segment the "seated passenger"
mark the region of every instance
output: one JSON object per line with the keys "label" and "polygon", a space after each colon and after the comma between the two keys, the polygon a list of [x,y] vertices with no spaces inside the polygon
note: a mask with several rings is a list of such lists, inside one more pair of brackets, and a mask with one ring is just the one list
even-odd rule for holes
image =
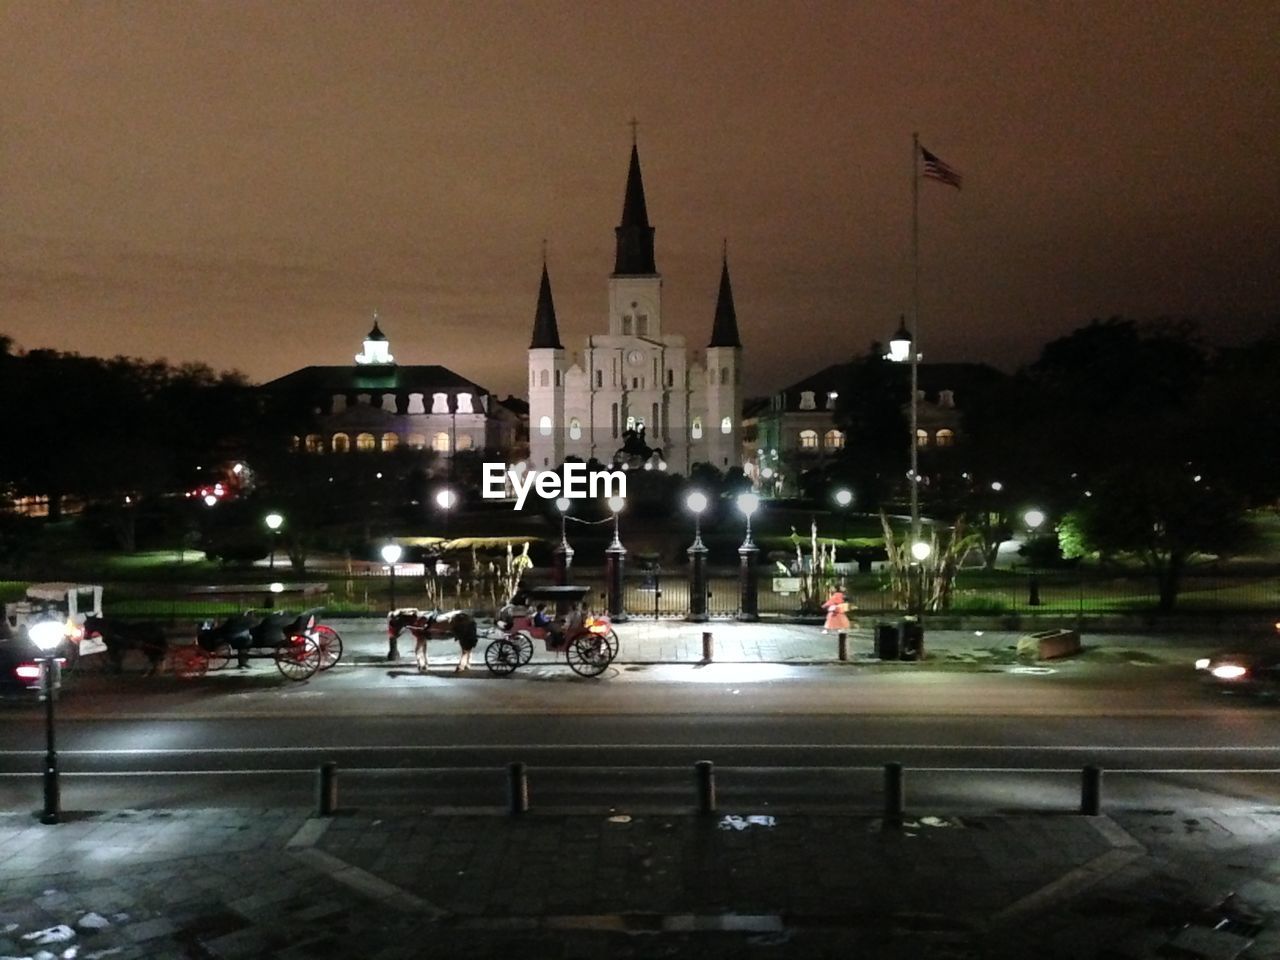
{"label": "seated passenger", "polygon": [[546,630],[552,628],[552,622],[551,617],[546,613],[546,603],[539,603],[533,616],[532,621],[535,627]]}

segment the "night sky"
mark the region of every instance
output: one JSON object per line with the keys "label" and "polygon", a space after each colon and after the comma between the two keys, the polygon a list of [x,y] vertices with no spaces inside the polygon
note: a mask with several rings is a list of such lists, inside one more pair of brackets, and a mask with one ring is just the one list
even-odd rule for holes
{"label": "night sky", "polygon": [[665,295],[665,327],[704,347],[713,316],[722,238],[727,238],[750,392],[770,389],[887,337],[910,304],[910,134],[965,175],[964,190],[922,183],[922,346],[928,360],[987,360],[1008,369],[1033,358],[1043,343],[1099,315],[1190,315],[1212,319],[1215,337],[1249,337],[1280,311],[1279,3],[612,3],[52,3],[0,2],[0,330],[23,346],[200,361],[263,381],[310,363],[350,363],[376,307],[401,363],[442,363],[495,390],[521,392],[544,237],[565,346],[606,328],[607,290],[634,115]]}

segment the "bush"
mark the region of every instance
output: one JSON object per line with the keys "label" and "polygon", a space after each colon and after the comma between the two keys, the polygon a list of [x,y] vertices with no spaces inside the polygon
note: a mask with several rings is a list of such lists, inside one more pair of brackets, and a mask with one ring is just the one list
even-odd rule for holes
{"label": "bush", "polygon": [[959,596],[952,599],[950,610],[954,612],[995,615],[1002,615],[1007,613],[1009,609],[1007,604],[1004,600],[992,597],[976,596]]}

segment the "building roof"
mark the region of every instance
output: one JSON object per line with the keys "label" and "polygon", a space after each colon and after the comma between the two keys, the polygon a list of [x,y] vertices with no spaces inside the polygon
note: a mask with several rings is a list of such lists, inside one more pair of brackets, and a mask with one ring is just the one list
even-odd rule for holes
{"label": "building roof", "polygon": [[654,229],[649,223],[637,147],[633,142],[627,181],[621,223],[615,230],[616,238],[616,251],[614,275],[653,275],[657,273],[654,250]]}
{"label": "building roof", "polygon": [[547,267],[544,261],[542,272],[530,349],[549,348],[562,349]]}
{"label": "building roof", "polygon": [[[967,396],[1004,375],[988,365],[975,363],[922,363],[918,367],[918,385],[926,398],[935,401],[942,390],[952,391],[957,406],[962,406]],[[783,395],[784,401],[783,410],[799,410],[801,394],[807,391],[813,391],[819,409],[823,409],[825,397],[832,391],[838,392],[847,386],[859,361],[852,361],[829,366],[778,391],[774,396]],[[905,374],[907,368],[905,363],[902,367]]]}
{"label": "building roof", "polygon": [[463,391],[485,396],[488,391],[451,370],[440,365],[413,365],[371,364],[340,366],[308,366],[264,384],[262,389],[276,393],[295,392],[313,394],[332,394],[349,392],[426,393],[441,391]]}
{"label": "building roof", "polygon": [[742,346],[737,325],[735,309],[726,255],[722,261],[722,269],[712,334],[708,347],[734,347],[738,348]]}
{"label": "building roof", "polygon": [[386,341],[387,337],[381,331],[375,314],[374,324],[369,334],[367,335],[366,340],[375,341]]}

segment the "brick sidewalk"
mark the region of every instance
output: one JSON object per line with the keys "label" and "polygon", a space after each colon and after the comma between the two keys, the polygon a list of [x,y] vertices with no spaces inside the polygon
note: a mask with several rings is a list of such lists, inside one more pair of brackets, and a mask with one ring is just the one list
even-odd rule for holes
{"label": "brick sidewalk", "polygon": [[[416,957],[754,956],[789,957],[1145,957],[1197,939],[1203,956],[1275,957],[1280,946],[1274,931],[1280,915],[1280,813],[1159,812],[1093,819],[1076,816],[926,817],[889,832],[868,817],[777,814],[775,819],[722,816],[535,813],[518,819],[481,813],[418,815],[405,810],[360,811],[322,821],[285,809],[88,814],[56,827],[41,826],[25,814],[0,815],[0,956],[75,960],[356,956],[373,960]],[[1184,927],[1235,891],[1231,928]],[[1236,945],[1236,953],[1208,951]]]}

